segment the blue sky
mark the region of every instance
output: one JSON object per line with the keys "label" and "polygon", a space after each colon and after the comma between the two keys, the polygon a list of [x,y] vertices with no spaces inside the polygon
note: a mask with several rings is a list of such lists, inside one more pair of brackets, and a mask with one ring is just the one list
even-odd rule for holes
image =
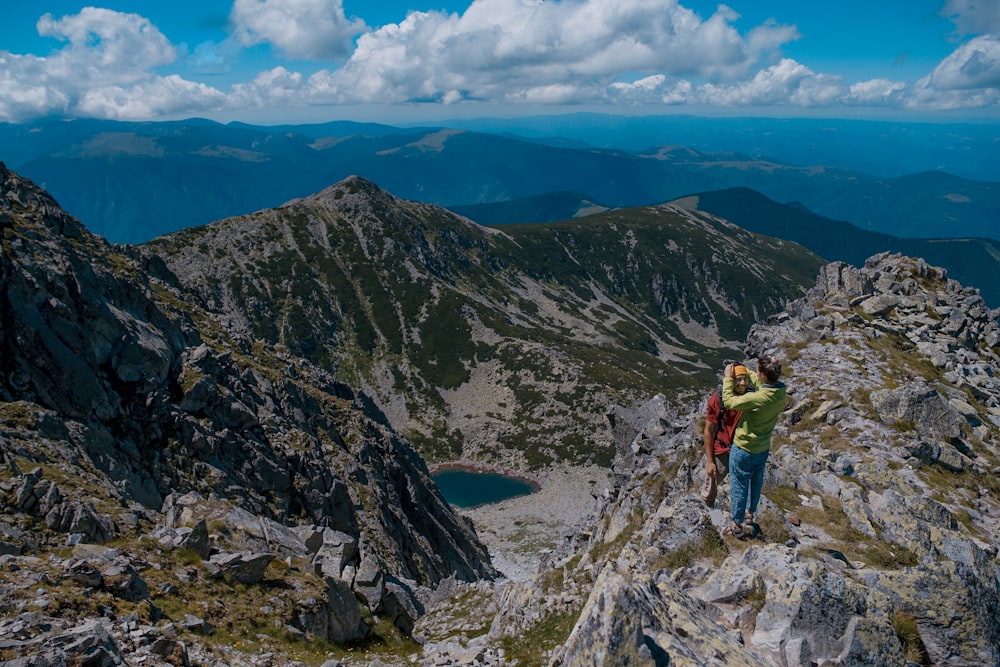
{"label": "blue sky", "polygon": [[200,117],[261,123],[312,122],[340,119],[394,121],[578,111],[642,114],[674,113],[916,119],[1000,119],[1000,3],[995,0],[846,0],[819,2],[796,0],[734,0],[726,4],[694,0],[413,0],[409,2],[361,0],[174,0],[170,2],[47,0],[7,4],[0,28],[0,121],[24,122],[43,117],[90,117],[136,120]]}

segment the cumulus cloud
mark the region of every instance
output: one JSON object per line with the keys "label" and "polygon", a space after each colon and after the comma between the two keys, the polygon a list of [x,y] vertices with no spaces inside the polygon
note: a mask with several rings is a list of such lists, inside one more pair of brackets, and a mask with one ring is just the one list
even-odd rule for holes
{"label": "cumulus cloud", "polygon": [[83,94],[76,104],[78,111],[85,116],[123,120],[144,119],[162,115],[195,113],[210,108],[218,108],[226,104],[225,95],[219,91],[203,84],[187,81],[176,75],[170,75],[165,77],[159,77],[127,87],[109,86],[91,89]]}
{"label": "cumulus cloud", "polygon": [[907,88],[905,83],[892,81],[882,78],[851,84],[849,91],[849,102],[856,104],[863,105],[884,106],[888,105],[893,106],[899,105],[903,100],[903,94]]}
{"label": "cumulus cloud", "polygon": [[1000,87],[1000,38],[993,36],[979,36],[961,45],[938,65],[930,75],[930,84],[941,90],[951,90]]}
{"label": "cumulus cloud", "polygon": [[46,70],[53,76],[86,76],[88,81],[95,82],[126,76],[140,78],[147,69],[172,62],[176,57],[176,49],[154,25],[142,16],[86,6],[77,14],[56,19],[50,14],[45,14],[37,23],[38,34],[69,42],[68,46],[59,52],[55,60],[62,67],[50,67]]}
{"label": "cumulus cloud", "polygon": [[706,83],[698,85],[688,80],[672,80],[660,75],[650,76],[631,83],[618,82],[609,87],[616,99],[638,103],[691,104],[733,107],[740,106],[785,106],[814,107],[825,106],[842,100],[848,92],[840,77],[816,73],[792,59],[782,59],[779,63],[760,70],[747,80],[728,83]]}
{"label": "cumulus cloud", "polygon": [[931,77],[925,77],[913,85],[903,102],[904,107],[918,109],[936,109],[940,110],[957,109],[982,108],[1000,105],[1000,89],[994,88],[963,90],[953,89],[949,90],[936,88],[931,81]]}
{"label": "cumulus cloud", "polygon": [[[983,0],[948,0],[944,12],[967,37],[931,72],[918,82],[901,82],[880,78],[849,84],[838,75],[820,72],[781,54],[783,46],[801,37],[795,27],[769,21],[742,33],[735,28],[739,15],[723,4],[706,18],[671,0],[473,0],[464,13],[412,12],[401,22],[370,31],[360,19],[346,18],[341,0],[234,0],[230,17],[232,32],[226,40],[176,48],[145,17],[90,7],[59,19],[47,14],[36,24],[39,33],[65,43],[46,57],[0,52],[0,120],[16,121],[44,115],[78,115],[140,119],[172,114],[327,104],[468,103],[562,105],[581,104],[839,107],[951,108],[997,106],[1000,87],[1000,4]],[[317,59],[327,67],[310,74],[290,66],[269,68],[224,91],[174,75],[159,74],[165,66],[184,67],[197,76],[232,73],[248,46],[266,43],[290,59]]]}
{"label": "cumulus cloud", "polygon": [[56,18],[46,13],[36,24],[39,33],[68,43],[47,57],[0,52],[0,119],[15,121],[46,115],[93,116],[113,118],[145,118],[188,109],[203,109],[221,104],[225,96],[206,86],[185,81],[178,76],[158,77],[150,73],[153,68],[175,62],[177,50],[156,27],[139,15],[87,7],[77,14]]}
{"label": "cumulus cloud", "polygon": [[345,16],[341,0],[235,0],[229,17],[235,27],[233,36],[244,45],[267,43],[279,48],[286,56],[296,59],[341,61],[353,51],[353,38],[367,28],[361,19],[349,19]]}
{"label": "cumulus cloud", "polygon": [[726,80],[745,75],[772,51],[798,35],[793,27],[770,24],[756,28],[748,39],[741,36],[732,24],[739,16],[724,6],[706,20],[672,0],[633,0],[611,3],[600,0],[541,2],[525,0],[476,0],[462,15],[414,11],[400,25],[389,25],[361,36],[351,59],[339,70],[327,73],[315,84],[338,100],[398,102],[460,100],[581,102],[604,98],[608,87],[623,73],[685,75]]}
{"label": "cumulus cloud", "polygon": [[790,105],[806,107],[824,106],[834,101],[843,94],[843,87],[839,77],[816,74],[803,65],[791,59],[784,59],[777,65],[760,70],[749,80],[730,86],[722,86],[709,84],[702,90],[702,97],[706,103],[729,106],[739,106]]}
{"label": "cumulus cloud", "polygon": [[229,101],[230,105],[239,108],[259,108],[277,105],[295,105],[307,103],[308,99],[303,86],[302,74],[288,70],[283,67],[277,67],[258,74],[252,82],[234,86],[233,93]]}

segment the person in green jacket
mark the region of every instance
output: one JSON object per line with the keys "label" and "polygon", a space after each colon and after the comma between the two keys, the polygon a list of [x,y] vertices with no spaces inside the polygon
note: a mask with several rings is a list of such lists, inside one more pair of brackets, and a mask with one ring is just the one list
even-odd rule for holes
{"label": "person in green jacket", "polygon": [[734,364],[726,365],[722,387],[722,401],[727,410],[740,410],[742,414],[735,431],[729,460],[730,478],[731,523],[721,532],[741,539],[752,528],[763,485],[765,467],[770,451],[772,431],[785,407],[786,387],[779,379],[782,370],[780,361],[769,355],[762,355],[757,362],[757,373],[750,371],[750,381],[759,389],[738,396],[734,388]]}

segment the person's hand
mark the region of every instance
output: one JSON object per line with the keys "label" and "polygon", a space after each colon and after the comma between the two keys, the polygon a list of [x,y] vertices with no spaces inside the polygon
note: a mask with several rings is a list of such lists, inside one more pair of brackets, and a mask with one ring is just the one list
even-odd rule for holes
{"label": "person's hand", "polygon": [[716,477],[718,473],[717,467],[714,460],[709,460],[706,467],[706,472],[709,477]]}
{"label": "person's hand", "polygon": [[735,364],[731,363],[725,366],[724,373],[724,377],[729,378],[733,378],[734,368]]}

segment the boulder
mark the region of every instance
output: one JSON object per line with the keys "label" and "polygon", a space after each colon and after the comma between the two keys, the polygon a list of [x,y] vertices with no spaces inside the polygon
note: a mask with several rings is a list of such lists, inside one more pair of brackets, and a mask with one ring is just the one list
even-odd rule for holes
{"label": "boulder", "polygon": [[883,423],[905,422],[912,423],[920,434],[944,440],[956,439],[961,437],[964,420],[961,414],[933,388],[919,383],[906,383],[896,389],[883,389],[872,391],[870,395],[872,404]]}

